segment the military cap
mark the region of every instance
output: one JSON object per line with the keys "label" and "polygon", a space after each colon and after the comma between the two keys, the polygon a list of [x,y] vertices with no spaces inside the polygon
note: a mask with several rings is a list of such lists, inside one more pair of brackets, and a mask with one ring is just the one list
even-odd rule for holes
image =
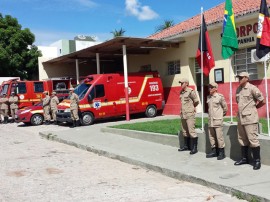
{"label": "military cap", "polygon": [[69,88],[69,91],[74,91],[74,88],[70,87],[72,88]]}
{"label": "military cap", "polygon": [[11,94],[15,94],[14,90],[13,92],[12,90]]}
{"label": "military cap", "polygon": [[185,83],[183,82],[189,83],[189,82],[187,78],[184,78],[180,79],[179,83]]}
{"label": "military cap", "polygon": [[211,82],[209,85],[209,87],[218,88],[218,84],[215,82]]}
{"label": "military cap", "polygon": [[48,94],[48,91],[44,91],[43,94]]}
{"label": "military cap", "polygon": [[249,74],[246,72],[242,72],[240,73],[235,77],[245,77],[249,78]]}
{"label": "military cap", "polygon": [[56,92],[54,91],[51,93],[54,95],[56,95]]}

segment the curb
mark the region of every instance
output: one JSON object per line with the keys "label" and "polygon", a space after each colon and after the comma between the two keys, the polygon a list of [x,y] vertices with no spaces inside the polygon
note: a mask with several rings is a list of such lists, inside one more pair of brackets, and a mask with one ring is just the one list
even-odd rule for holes
{"label": "curb", "polygon": [[132,130],[121,129],[115,128],[108,127],[104,128],[101,128],[100,132],[114,133],[112,134],[122,135],[128,137],[142,140],[156,143],[170,146],[179,148],[179,141],[178,134],[176,135],[166,135],[158,133],[145,132]]}
{"label": "curb", "polygon": [[270,199],[269,199],[242,191],[240,190],[223,185],[219,184],[196,177],[183,173],[168,169],[158,166],[147,163],[130,158],[105,151],[88,146],[80,144],[78,144],[74,142],[61,139],[51,133],[46,134],[42,132],[39,132],[39,135],[44,138],[51,141],[54,141],[76,147],[80,149],[84,150],[113,159],[119,160],[126,163],[134,165],[157,172],[158,172],[166,176],[176,179],[188,182],[199,184],[204,186],[209,187],[224,193],[229,194],[238,198],[250,201],[255,201],[270,202]]}

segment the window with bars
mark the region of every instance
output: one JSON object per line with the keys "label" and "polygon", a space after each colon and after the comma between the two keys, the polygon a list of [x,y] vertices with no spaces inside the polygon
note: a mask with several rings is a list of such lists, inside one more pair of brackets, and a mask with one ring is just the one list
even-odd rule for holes
{"label": "window with bars", "polygon": [[175,60],[177,61],[171,61],[167,63],[168,69],[168,75],[172,75],[179,74],[181,73],[180,68],[180,60]]}
{"label": "window with bars", "polygon": [[255,48],[256,47],[252,47],[252,48],[241,49],[235,52],[234,56],[233,57],[232,64],[234,68],[235,74],[237,75],[241,72],[248,72],[250,76],[250,80],[254,80],[258,79],[258,76],[257,67],[256,63],[251,63],[251,50]]}

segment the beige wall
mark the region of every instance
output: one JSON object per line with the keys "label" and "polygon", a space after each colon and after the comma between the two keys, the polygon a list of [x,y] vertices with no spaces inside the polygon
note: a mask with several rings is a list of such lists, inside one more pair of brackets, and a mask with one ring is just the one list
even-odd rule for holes
{"label": "beige wall", "polygon": [[[172,48],[164,50],[158,50],[152,51],[150,55],[142,56],[128,56],[129,71],[138,71],[141,65],[151,64],[153,70],[158,70],[162,78],[164,87],[170,87],[179,86],[178,82],[180,78],[185,77],[189,79],[191,85],[196,85],[195,72],[194,62],[196,53],[198,46],[199,35],[199,31],[190,36],[184,37],[185,42],[181,43],[179,48]],[[231,67],[231,80],[235,82],[235,75],[234,68],[232,67],[230,59],[224,60],[221,55],[221,39],[222,25],[221,22],[219,27],[215,29],[208,30],[209,35],[215,60],[215,67],[210,73],[209,78],[204,78],[209,81],[206,83],[214,81],[214,70],[219,68],[223,68],[224,72],[224,82],[230,82],[229,73]],[[181,74],[173,75],[167,75],[167,61],[180,60],[181,70]],[[254,47],[256,46],[256,34],[251,30],[248,36],[237,37],[240,39],[253,37],[254,41],[242,44],[239,44],[239,49]],[[242,22],[235,22],[238,29],[249,24],[253,26],[257,21],[257,14],[253,19],[249,19],[245,20],[241,19]],[[258,79],[264,79],[264,71],[263,64],[257,63]],[[269,67],[267,73],[269,78],[270,72]]]}

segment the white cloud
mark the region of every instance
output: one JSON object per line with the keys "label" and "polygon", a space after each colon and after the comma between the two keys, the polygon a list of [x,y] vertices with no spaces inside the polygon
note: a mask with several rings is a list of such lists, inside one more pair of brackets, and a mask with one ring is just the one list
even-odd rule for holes
{"label": "white cloud", "polygon": [[132,15],[136,17],[140,20],[142,21],[147,20],[151,20],[157,18],[159,15],[148,6],[142,6],[141,3],[137,0],[126,0],[125,5],[126,3],[126,10],[130,16],[131,15]]}

